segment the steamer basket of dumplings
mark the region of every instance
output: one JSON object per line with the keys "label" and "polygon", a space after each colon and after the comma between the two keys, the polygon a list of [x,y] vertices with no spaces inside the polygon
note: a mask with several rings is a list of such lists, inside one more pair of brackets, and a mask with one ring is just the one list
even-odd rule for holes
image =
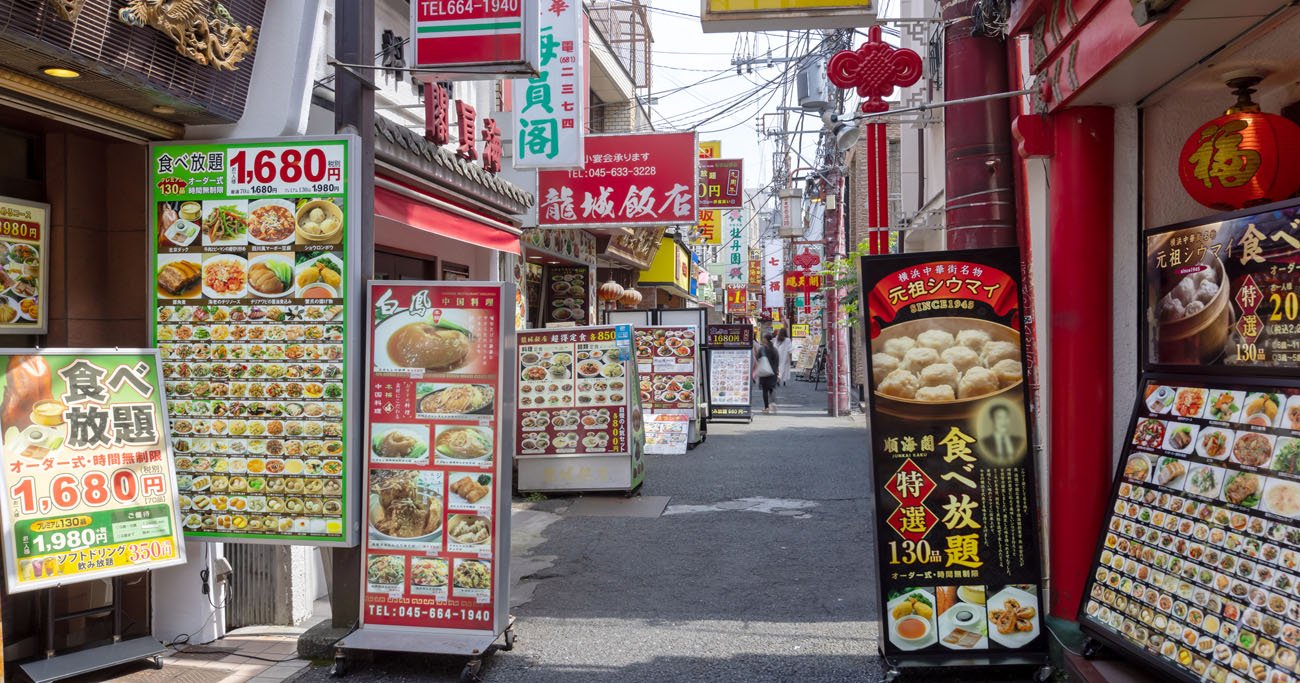
{"label": "steamer basket of dumplings", "polygon": [[981,402],[1018,389],[1023,381],[1023,370],[1020,360],[1020,334],[1015,330],[995,322],[963,317],[943,317],[909,321],[886,328],[872,342],[872,385],[877,411],[905,419],[930,420],[939,418],[956,419],[972,417]]}
{"label": "steamer basket of dumplings", "polygon": [[1166,291],[1162,291],[1156,307],[1155,331],[1159,363],[1197,364],[1214,360],[1224,352],[1232,324],[1231,308],[1228,304],[1229,295],[1223,262],[1210,254],[1200,269],[1184,273],[1174,278]]}

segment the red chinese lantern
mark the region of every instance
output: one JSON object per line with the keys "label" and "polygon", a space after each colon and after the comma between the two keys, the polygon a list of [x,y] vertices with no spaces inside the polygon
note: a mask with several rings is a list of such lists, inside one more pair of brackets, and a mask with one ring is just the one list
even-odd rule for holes
{"label": "red chinese lantern", "polygon": [[1179,178],[1190,196],[1200,203],[1214,209],[1228,211],[1287,199],[1300,190],[1300,126],[1279,115],[1260,112],[1249,96],[1257,79],[1248,82],[1228,83],[1236,88],[1240,100],[1226,114],[1200,126],[1185,143],[1179,157]]}

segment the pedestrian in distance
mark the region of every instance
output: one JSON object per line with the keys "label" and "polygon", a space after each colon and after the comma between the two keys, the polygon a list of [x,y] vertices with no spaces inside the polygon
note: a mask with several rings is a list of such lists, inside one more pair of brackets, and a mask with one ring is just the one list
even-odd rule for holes
{"label": "pedestrian in distance", "polygon": [[780,386],[787,386],[791,371],[791,367],[793,344],[787,333],[787,328],[784,327],[779,330],[775,339],[775,345],[779,355],[780,361],[777,369],[779,382]]}
{"label": "pedestrian in distance", "polygon": [[777,371],[780,363],[780,355],[773,341],[773,336],[770,332],[763,335],[763,341],[756,353],[755,373],[761,387],[764,405],[764,413],[775,413],[774,394],[778,379]]}

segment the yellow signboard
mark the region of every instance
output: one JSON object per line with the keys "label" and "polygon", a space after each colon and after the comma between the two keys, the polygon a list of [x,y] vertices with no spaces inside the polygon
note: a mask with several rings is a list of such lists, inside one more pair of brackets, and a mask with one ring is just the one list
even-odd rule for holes
{"label": "yellow signboard", "polygon": [[734,12],[784,10],[798,10],[831,8],[838,9],[845,8],[869,10],[872,4],[871,0],[707,0],[707,10],[714,12]]}
{"label": "yellow signboard", "polygon": [[698,154],[699,158],[706,159],[720,158],[721,154],[721,141],[698,141]]}
{"label": "yellow signboard", "polygon": [[674,285],[684,291],[689,291],[689,257],[684,248],[671,238],[662,238],[661,246],[649,268],[639,273],[638,284],[651,285]]}
{"label": "yellow signboard", "polygon": [[811,29],[856,28],[868,26],[874,21],[876,10],[873,0],[701,0],[701,28],[706,33],[746,31],[773,29]]}
{"label": "yellow signboard", "polygon": [[698,214],[697,226],[699,235],[699,239],[694,244],[713,245],[721,245],[721,231],[720,227],[721,215],[721,210],[700,210]]}

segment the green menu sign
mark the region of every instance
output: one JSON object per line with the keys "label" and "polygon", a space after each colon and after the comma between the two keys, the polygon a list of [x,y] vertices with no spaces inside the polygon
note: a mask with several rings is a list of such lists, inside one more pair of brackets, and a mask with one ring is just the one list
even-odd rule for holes
{"label": "green menu sign", "polygon": [[151,147],[153,339],[161,353],[173,435],[184,527],[188,536],[204,539],[347,546],[355,540],[356,512],[346,505],[353,471],[347,426],[352,406],[344,386],[353,374],[351,304],[355,300],[352,255],[355,138],[286,138],[201,144],[158,144]]}

